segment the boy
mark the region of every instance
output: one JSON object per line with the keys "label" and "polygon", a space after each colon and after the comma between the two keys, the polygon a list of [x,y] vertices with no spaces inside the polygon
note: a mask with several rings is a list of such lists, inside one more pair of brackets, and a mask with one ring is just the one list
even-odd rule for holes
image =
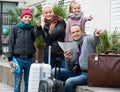
{"label": "boy", "polygon": [[[15,57],[17,61],[19,66],[20,66],[20,72],[18,73],[14,72],[14,92],[20,92],[20,87],[22,79],[22,73],[24,73],[24,82],[25,87],[24,88],[24,92],[28,92],[28,86],[29,74],[30,66],[33,62],[32,60],[34,52],[35,52],[35,48],[34,43],[36,36],[35,34],[38,34],[36,33],[35,32],[34,27],[31,22],[33,16],[31,11],[28,7],[27,9],[23,9],[23,10],[20,17],[21,19],[21,20],[11,31],[11,33],[9,37],[8,44],[9,49],[7,57],[8,57],[8,60],[11,67],[13,66],[13,64],[12,60],[13,56]],[[42,30],[41,26],[39,26],[39,24],[40,23],[36,23],[38,27],[37,29]],[[24,69],[24,72],[23,71]]]}

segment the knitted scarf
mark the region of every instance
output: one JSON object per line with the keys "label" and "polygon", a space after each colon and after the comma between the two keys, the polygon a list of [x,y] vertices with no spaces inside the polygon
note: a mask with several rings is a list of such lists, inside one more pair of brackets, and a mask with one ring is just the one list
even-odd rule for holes
{"label": "knitted scarf", "polygon": [[56,24],[61,21],[61,18],[57,15],[53,15],[53,16],[50,20],[46,19],[44,19],[45,25],[48,25],[48,27],[51,23],[55,23]]}
{"label": "knitted scarf", "polygon": [[26,24],[25,23],[21,21],[22,22],[19,22],[17,26],[20,28],[24,29],[28,29],[32,27],[33,26],[32,23]]}
{"label": "knitted scarf", "polygon": [[71,14],[67,17],[72,19],[75,20],[79,19],[83,16],[83,12],[82,12],[78,14],[71,13]]}

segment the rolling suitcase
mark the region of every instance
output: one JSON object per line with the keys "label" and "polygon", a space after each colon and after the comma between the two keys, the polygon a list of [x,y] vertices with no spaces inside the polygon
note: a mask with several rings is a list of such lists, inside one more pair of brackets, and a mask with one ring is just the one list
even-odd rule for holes
{"label": "rolling suitcase", "polygon": [[[38,92],[63,92],[64,88],[64,82],[60,80],[56,79],[55,80],[56,77],[56,72],[57,64],[55,64],[55,77],[54,79],[53,77],[49,77],[48,79],[44,79],[40,80],[39,87],[39,88]],[[51,46],[49,46],[49,55],[50,53],[49,57],[51,54],[50,55],[51,52]],[[58,66],[59,68],[59,76],[60,74],[60,66]],[[50,60],[50,58],[48,59]],[[50,63],[50,61],[48,62]],[[59,59],[58,60],[59,62]]]}
{"label": "rolling suitcase", "polygon": [[39,88],[38,92],[63,92],[64,88],[64,86],[63,81],[59,80],[58,80],[54,78],[49,77],[48,79],[44,80],[40,80],[39,87]]}
{"label": "rolling suitcase", "polygon": [[[29,92],[38,92],[39,86],[39,81],[43,79],[49,79],[47,78],[51,77],[51,66],[49,61],[49,64],[41,63],[33,63],[30,68],[29,78],[28,91]],[[50,59],[50,55],[48,58],[49,58],[48,61]]]}
{"label": "rolling suitcase", "polygon": [[120,88],[120,54],[116,54],[118,53],[114,51],[106,51],[105,53],[95,54],[90,55],[88,58],[88,86],[101,87],[116,87]]}

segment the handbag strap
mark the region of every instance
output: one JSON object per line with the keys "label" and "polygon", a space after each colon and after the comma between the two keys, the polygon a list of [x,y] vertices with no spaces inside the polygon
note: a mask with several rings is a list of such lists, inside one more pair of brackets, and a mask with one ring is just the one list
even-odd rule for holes
{"label": "handbag strap", "polygon": [[104,54],[108,54],[113,53],[113,54],[117,54],[119,53],[113,50],[108,50],[104,52]]}

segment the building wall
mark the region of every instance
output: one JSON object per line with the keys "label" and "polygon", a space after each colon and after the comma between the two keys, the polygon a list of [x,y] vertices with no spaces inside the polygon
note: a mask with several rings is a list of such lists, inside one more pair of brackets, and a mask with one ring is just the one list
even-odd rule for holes
{"label": "building wall", "polygon": [[91,10],[92,8],[91,13],[92,13],[94,17],[94,21],[93,19],[91,26],[93,28],[97,28],[110,30],[110,24],[111,10],[111,5],[110,1],[112,0],[101,0],[95,1],[97,0],[92,0],[92,6]]}
{"label": "building wall", "polygon": [[[111,21],[110,23],[111,14],[110,16],[111,12],[111,0],[97,0],[99,1],[93,0],[89,0],[90,4],[90,6],[87,7],[84,3],[80,6],[84,6],[88,8],[85,9],[84,12],[89,12],[89,14],[92,14],[94,18],[88,25],[89,25],[89,29],[90,31],[94,31],[95,28],[100,29],[98,28],[103,29],[111,30],[110,29],[110,25]],[[50,4],[52,5],[58,2],[59,1],[61,0],[2,0],[5,1],[19,2],[18,5],[18,7],[24,7],[22,8],[27,7],[34,7],[36,5],[41,5],[39,4],[43,5],[46,4]],[[89,1],[81,0],[75,0],[81,3],[84,2],[88,2]],[[71,0],[64,0],[65,2],[69,1],[73,1]]]}

